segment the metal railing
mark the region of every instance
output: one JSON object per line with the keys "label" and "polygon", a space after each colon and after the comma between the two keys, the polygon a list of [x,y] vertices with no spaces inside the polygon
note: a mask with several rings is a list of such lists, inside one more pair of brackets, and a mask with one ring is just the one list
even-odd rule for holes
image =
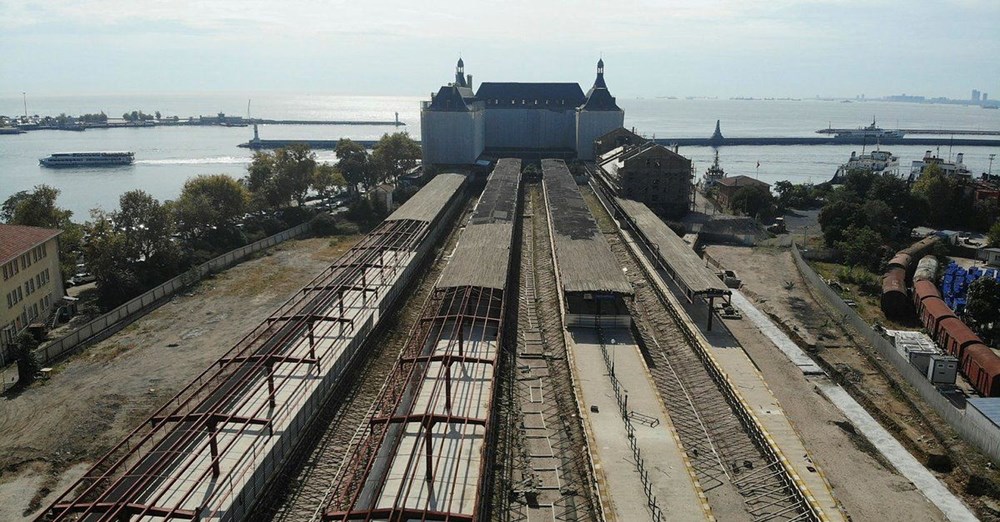
{"label": "metal railing", "polygon": [[635,436],[635,428],[632,422],[633,414],[628,408],[628,393],[622,386],[615,372],[614,362],[609,354],[605,341],[603,332],[599,326],[597,330],[602,354],[614,392],[620,415],[625,425],[630,449],[632,450],[636,470],[643,485],[643,491],[647,499],[647,506],[650,510],[653,522],[661,522],[664,518],[664,512],[659,506],[647,469]]}

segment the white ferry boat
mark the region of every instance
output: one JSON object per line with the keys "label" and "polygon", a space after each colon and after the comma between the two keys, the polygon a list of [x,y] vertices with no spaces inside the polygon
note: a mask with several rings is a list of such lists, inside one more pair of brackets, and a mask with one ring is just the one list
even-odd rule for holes
{"label": "white ferry boat", "polygon": [[852,170],[865,170],[873,172],[877,174],[888,174],[896,177],[900,177],[899,164],[899,157],[888,151],[876,150],[868,154],[863,153],[859,155],[853,151],[847,163],[840,166],[837,171],[832,181],[835,184],[842,182],[844,176]]}
{"label": "white ferry boat", "polygon": [[39,159],[39,164],[46,167],[55,168],[72,168],[91,167],[124,166],[131,165],[134,160],[134,152],[73,152],[71,153],[55,153],[46,158]]}
{"label": "white ferry boat", "polygon": [[836,139],[845,139],[850,138],[854,139],[861,138],[871,138],[873,142],[879,139],[900,139],[904,137],[905,132],[898,129],[884,129],[877,127],[875,118],[873,118],[872,124],[868,126],[855,129],[839,129],[835,128],[821,129],[816,133],[825,134],[834,134]]}
{"label": "white ferry boat", "polygon": [[933,154],[929,149],[921,160],[912,161],[909,179],[911,182],[917,179],[933,164],[946,176],[971,179],[972,173],[964,163],[964,153],[958,153],[954,162],[945,160]]}

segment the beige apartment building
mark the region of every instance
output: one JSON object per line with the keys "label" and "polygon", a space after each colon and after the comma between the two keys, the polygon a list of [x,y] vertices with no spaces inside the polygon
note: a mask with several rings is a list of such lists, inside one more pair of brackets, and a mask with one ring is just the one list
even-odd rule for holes
{"label": "beige apartment building", "polygon": [[9,346],[19,333],[32,323],[44,321],[58,304],[65,292],[60,270],[59,251],[59,237],[61,230],[15,225],[0,224],[0,322],[0,361],[7,362],[9,358]]}

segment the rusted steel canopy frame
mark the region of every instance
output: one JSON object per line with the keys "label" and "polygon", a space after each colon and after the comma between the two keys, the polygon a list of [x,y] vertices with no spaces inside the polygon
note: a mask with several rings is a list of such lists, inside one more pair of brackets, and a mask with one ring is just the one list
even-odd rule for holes
{"label": "rusted steel canopy frame", "polygon": [[[445,380],[435,379],[431,393],[432,401],[427,407],[427,412],[437,411],[441,397],[440,388],[444,385],[445,407],[446,415],[413,412],[411,402],[409,412],[402,415],[391,414],[400,407],[401,392],[385,394],[371,424],[383,424],[383,429],[374,437],[375,449],[383,443],[390,423],[419,422],[424,430],[423,441],[418,440],[414,443],[430,445],[431,440],[430,431],[435,423],[477,424],[487,429],[492,408],[492,381],[490,387],[490,398],[484,418],[471,418],[453,415],[449,376],[451,362],[483,363],[495,365],[498,360],[464,356],[463,348],[465,327],[471,332],[480,327],[484,337],[475,341],[484,342],[491,329],[495,329],[495,354],[499,354],[504,306],[502,290],[476,287],[436,289],[438,296],[449,296],[447,307],[441,305],[448,297],[440,297],[431,302],[420,322],[433,325],[424,328],[420,337],[411,337],[407,352],[419,351],[420,355],[403,355],[398,366],[410,364],[411,368],[405,379],[397,378],[398,381],[416,386],[415,394],[428,377],[429,362],[438,361],[445,363]],[[350,506],[346,510],[329,512],[325,517],[329,520],[370,520],[375,517],[393,520],[402,517],[408,520],[472,520],[469,516],[440,511],[416,510],[399,506],[399,502],[408,497],[409,489],[396,497],[392,509],[352,510],[363,488],[374,469],[374,452],[356,451],[352,464],[366,468],[360,475],[352,474],[351,484],[341,489],[339,501],[343,502],[345,493],[351,495]],[[452,324],[449,334],[448,353],[439,355],[422,354],[425,349],[432,353],[440,341],[445,338],[445,327],[449,320]],[[432,452],[426,449],[428,479],[432,480],[433,470],[439,467],[433,460]],[[406,470],[412,470],[419,453],[415,447],[407,463]],[[387,469],[383,469],[372,481],[384,485]],[[421,366],[424,376],[415,382],[411,376],[417,366]],[[394,441],[393,454],[398,453],[402,438]],[[454,302],[459,295],[462,299],[456,314]],[[470,402],[476,398],[470,395],[465,399]],[[407,487],[412,487],[416,481],[410,480]],[[382,495],[380,491],[373,496],[377,499]],[[431,332],[438,332],[432,339]],[[443,456],[437,455],[438,463]]]}
{"label": "rusted steel canopy frame", "polygon": [[[82,478],[56,501],[41,518],[58,518],[70,513],[81,515],[100,514],[112,518],[143,504],[149,509],[138,515],[163,511],[168,519],[175,514],[183,518],[183,510],[157,507],[149,503],[139,503],[133,498],[145,494],[148,486],[176,456],[186,457],[195,438],[204,435],[203,425],[207,420],[203,415],[165,449],[157,448],[175,430],[154,429],[141,436],[141,426],[104,457]],[[365,255],[360,255],[353,249],[311,282],[310,287],[336,287],[333,282],[338,281],[345,286],[374,265],[383,273],[382,254],[386,252],[413,251],[427,235],[428,223],[413,221],[394,221],[385,223],[364,239],[358,249]],[[218,410],[240,404],[238,400],[256,392],[257,388],[246,388],[247,383],[255,380],[268,359],[249,357],[250,365],[228,364],[213,365],[157,412],[153,417],[166,417],[165,410],[176,404],[172,410],[174,415],[185,410],[192,411],[191,405],[205,406],[204,401],[215,399],[208,409]],[[326,295],[309,297],[309,292],[303,292],[291,298],[273,315],[290,318],[276,328],[277,321],[267,320],[246,336],[221,359],[233,360],[260,345],[270,343],[271,354],[277,354],[299,335],[309,321],[306,317],[298,318],[289,312],[307,307],[318,309],[344,297],[331,292]],[[154,462],[147,462],[146,470],[137,475],[124,473],[101,490],[97,489],[137,457],[141,463],[155,453]],[[121,486],[126,479],[134,483],[111,502],[105,500],[109,493]],[[89,481],[93,482],[71,503],[64,499]],[[228,379],[239,371],[243,373],[234,384]],[[144,456],[141,451],[150,443],[154,446]],[[108,469],[94,477],[94,471],[103,468]],[[246,427],[245,423],[237,435],[242,435]],[[377,265],[370,260],[376,257],[380,260]],[[134,446],[131,442],[134,438],[141,438]],[[193,492],[192,487],[180,504]],[[283,329],[285,335],[274,339]],[[180,476],[175,474],[171,486]],[[198,401],[198,395],[209,395]],[[124,456],[113,459],[124,450]],[[218,465],[218,459],[213,459],[213,465]],[[393,272],[401,268],[393,265]],[[213,411],[223,417],[227,414]],[[229,449],[229,444],[220,454]]]}
{"label": "rusted steel canopy frame", "polygon": [[472,522],[474,517],[466,515],[461,515],[445,512],[426,510],[405,509],[401,510],[387,509],[376,509],[369,512],[346,514],[343,519],[347,521],[366,520],[372,518],[376,518],[380,520],[387,520],[391,522],[399,522],[418,519],[428,521],[453,522]]}
{"label": "rusted steel canopy frame", "polygon": [[[412,382],[418,367],[423,368],[423,364],[409,362],[422,355],[432,333],[436,332],[435,340],[440,338],[442,325],[427,321],[417,321],[400,358],[397,360],[389,374],[384,391],[377,400],[374,410],[374,416],[391,416],[400,406],[400,402],[408,384]],[[348,463],[330,503],[340,509],[349,510],[354,504],[370,472],[371,461],[385,437],[389,425],[385,425],[377,433],[369,427],[366,434],[359,443]],[[459,293],[436,289],[429,298],[423,309],[424,313],[432,316],[442,310],[451,310]],[[467,295],[462,293],[463,304]]]}

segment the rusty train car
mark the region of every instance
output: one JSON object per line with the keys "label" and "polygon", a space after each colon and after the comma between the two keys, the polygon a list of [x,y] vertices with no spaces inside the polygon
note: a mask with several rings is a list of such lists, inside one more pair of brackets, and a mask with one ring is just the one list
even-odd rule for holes
{"label": "rusty train car", "polygon": [[882,290],[880,302],[881,308],[886,317],[895,319],[908,318],[913,311],[907,290],[907,284],[916,269],[913,261],[924,257],[932,248],[939,238],[932,236],[916,242],[904,249],[897,252],[887,265],[886,270],[882,277]]}
{"label": "rusty train car", "polygon": [[914,282],[913,304],[921,321],[928,333],[943,350],[959,360],[961,370],[979,394],[985,397],[1000,397],[1000,358],[944,303],[940,293],[932,281],[927,279],[919,279]]}

